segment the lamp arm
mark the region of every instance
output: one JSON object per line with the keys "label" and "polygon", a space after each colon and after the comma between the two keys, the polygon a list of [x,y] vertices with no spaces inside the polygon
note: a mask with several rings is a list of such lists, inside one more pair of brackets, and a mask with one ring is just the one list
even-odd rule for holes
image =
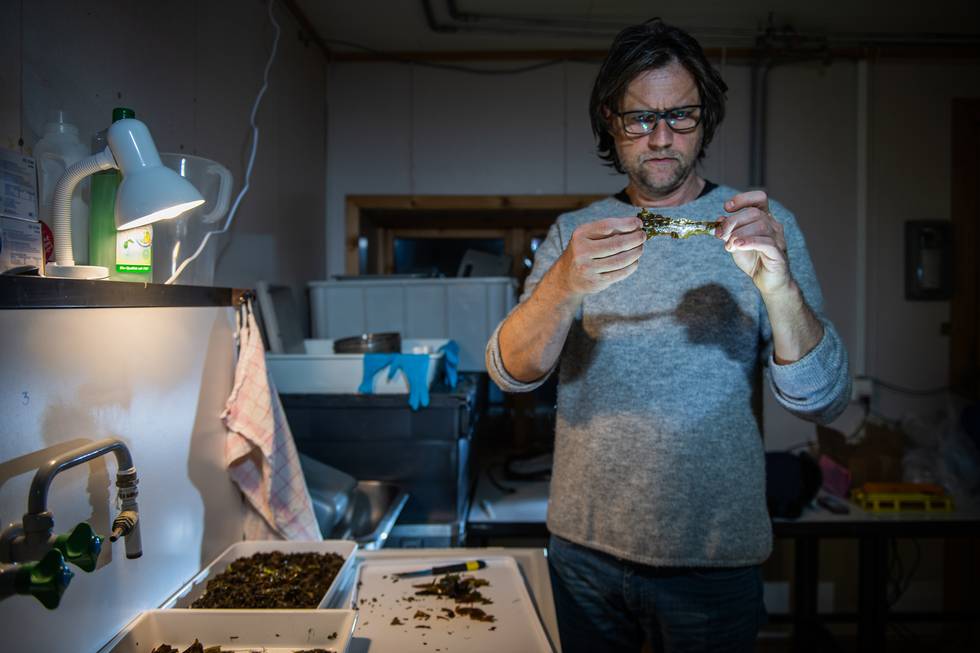
{"label": "lamp arm", "polygon": [[52,203],[52,210],[54,218],[54,229],[56,262],[60,266],[74,266],[74,262],[71,238],[71,197],[78,184],[86,177],[96,172],[118,167],[109,147],[102,151],[79,161],[68,167],[57,183],[54,192]]}

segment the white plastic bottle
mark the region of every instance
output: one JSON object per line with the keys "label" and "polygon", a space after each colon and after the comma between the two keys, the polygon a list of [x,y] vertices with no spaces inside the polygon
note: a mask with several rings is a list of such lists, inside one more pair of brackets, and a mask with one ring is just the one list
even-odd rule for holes
{"label": "white plastic bottle", "polygon": [[[61,110],[56,110],[49,113],[44,135],[34,146],[34,155],[37,162],[39,211],[40,219],[53,228],[52,210],[51,205],[56,184],[69,166],[90,155],[89,148],[78,139],[78,128],[67,122],[67,114]],[[73,255],[76,263],[84,264],[88,263],[88,207],[81,196],[84,181],[76,189],[72,197],[71,224]]]}

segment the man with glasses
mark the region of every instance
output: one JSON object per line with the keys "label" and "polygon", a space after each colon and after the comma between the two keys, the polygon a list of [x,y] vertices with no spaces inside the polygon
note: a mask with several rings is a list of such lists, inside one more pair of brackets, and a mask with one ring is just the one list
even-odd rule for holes
{"label": "man with glasses", "polygon": [[[624,191],[578,211],[560,216],[539,248],[520,303],[497,329],[487,346],[487,370],[506,392],[534,390],[560,364],[555,450],[548,516],[549,558],[563,651],[638,651],[647,639],[656,651],[750,651],[764,613],[759,566],[771,552],[771,528],[766,507],[764,449],[758,421],[764,377],[778,402],[795,415],[823,424],[841,414],[851,395],[846,352],[833,325],[823,316],[821,292],[801,233],[792,214],[760,190],[742,192],[704,180],[696,168],[724,115],[726,85],[691,35],[657,20],[625,29],[616,37],[595,81],[589,108],[601,158],[629,179]],[[642,207],[671,218],[720,222],[710,236],[647,239],[636,215]]]}

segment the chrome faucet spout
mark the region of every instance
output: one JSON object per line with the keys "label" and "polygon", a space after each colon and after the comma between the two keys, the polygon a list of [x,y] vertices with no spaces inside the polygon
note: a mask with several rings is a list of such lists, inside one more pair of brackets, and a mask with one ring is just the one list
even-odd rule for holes
{"label": "chrome faucet spout", "polygon": [[115,454],[119,470],[129,470],[134,467],[131,455],[127,446],[120,440],[113,438],[106,438],[69,451],[50,460],[42,466],[38,468],[31,485],[28,501],[28,514],[40,514],[47,511],[46,505],[48,492],[51,482],[56,475],[65,470],[111,452]]}
{"label": "chrome faucet spout", "polygon": [[70,562],[87,572],[95,571],[103,542],[87,523],[79,524],[72,532],[57,537],[53,535],[54,517],[47,509],[48,492],[53,478],[61,472],[111,452],[115,455],[118,467],[116,475],[117,496],[120,504],[120,512],[113,524],[112,542],[124,535],[127,558],[139,558],[142,554],[137,496],[138,477],[129,449],[120,439],[108,438],[76,448],[49,460],[37,470],[32,482],[28,499],[28,512],[24,514],[22,523],[12,523],[0,533],[0,563],[26,563],[0,567],[0,601],[13,594],[32,594],[50,609],[56,608],[73,574],[64,563]]}
{"label": "chrome faucet spout", "polygon": [[112,524],[113,530],[109,540],[115,542],[120,536],[125,537],[125,546],[127,558],[132,559],[141,557],[142,553],[139,514],[137,501],[138,491],[137,486],[138,480],[135,468],[118,471],[116,485],[121,511]]}
{"label": "chrome faucet spout", "polygon": [[[53,535],[54,517],[47,509],[48,492],[54,477],[61,472],[108,453],[114,453],[118,466],[116,477],[117,495],[120,501],[122,514],[116,521],[123,517],[124,528],[117,530],[114,522],[114,540],[120,535],[125,536],[127,557],[134,558],[141,556],[141,540],[139,531],[138,490],[138,478],[129,449],[121,440],[110,438],[91,443],[64,453],[48,461],[37,470],[30,488],[28,502],[28,512],[24,514],[22,523],[10,524],[0,535],[0,562],[23,562],[41,559],[59,540]],[[78,555],[69,555],[69,561],[78,564],[79,560],[83,561],[83,569],[90,564],[92,555],[97,556],[101,541],[97,537]]]}

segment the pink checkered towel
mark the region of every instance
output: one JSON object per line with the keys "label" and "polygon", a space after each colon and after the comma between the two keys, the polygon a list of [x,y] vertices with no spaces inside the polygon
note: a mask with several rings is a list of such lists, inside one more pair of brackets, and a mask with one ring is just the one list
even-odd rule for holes
{"label": "pink checkered towel", "polygon": [[233,388],[221,417],[227,429],[225,459],[232,479],[240,488],[254,512],[245,517],[245,539],[322,540],[294,441],[275,387],[266,369],[264,347],[250,304],[246,303],[238,314],[239,352]]}

